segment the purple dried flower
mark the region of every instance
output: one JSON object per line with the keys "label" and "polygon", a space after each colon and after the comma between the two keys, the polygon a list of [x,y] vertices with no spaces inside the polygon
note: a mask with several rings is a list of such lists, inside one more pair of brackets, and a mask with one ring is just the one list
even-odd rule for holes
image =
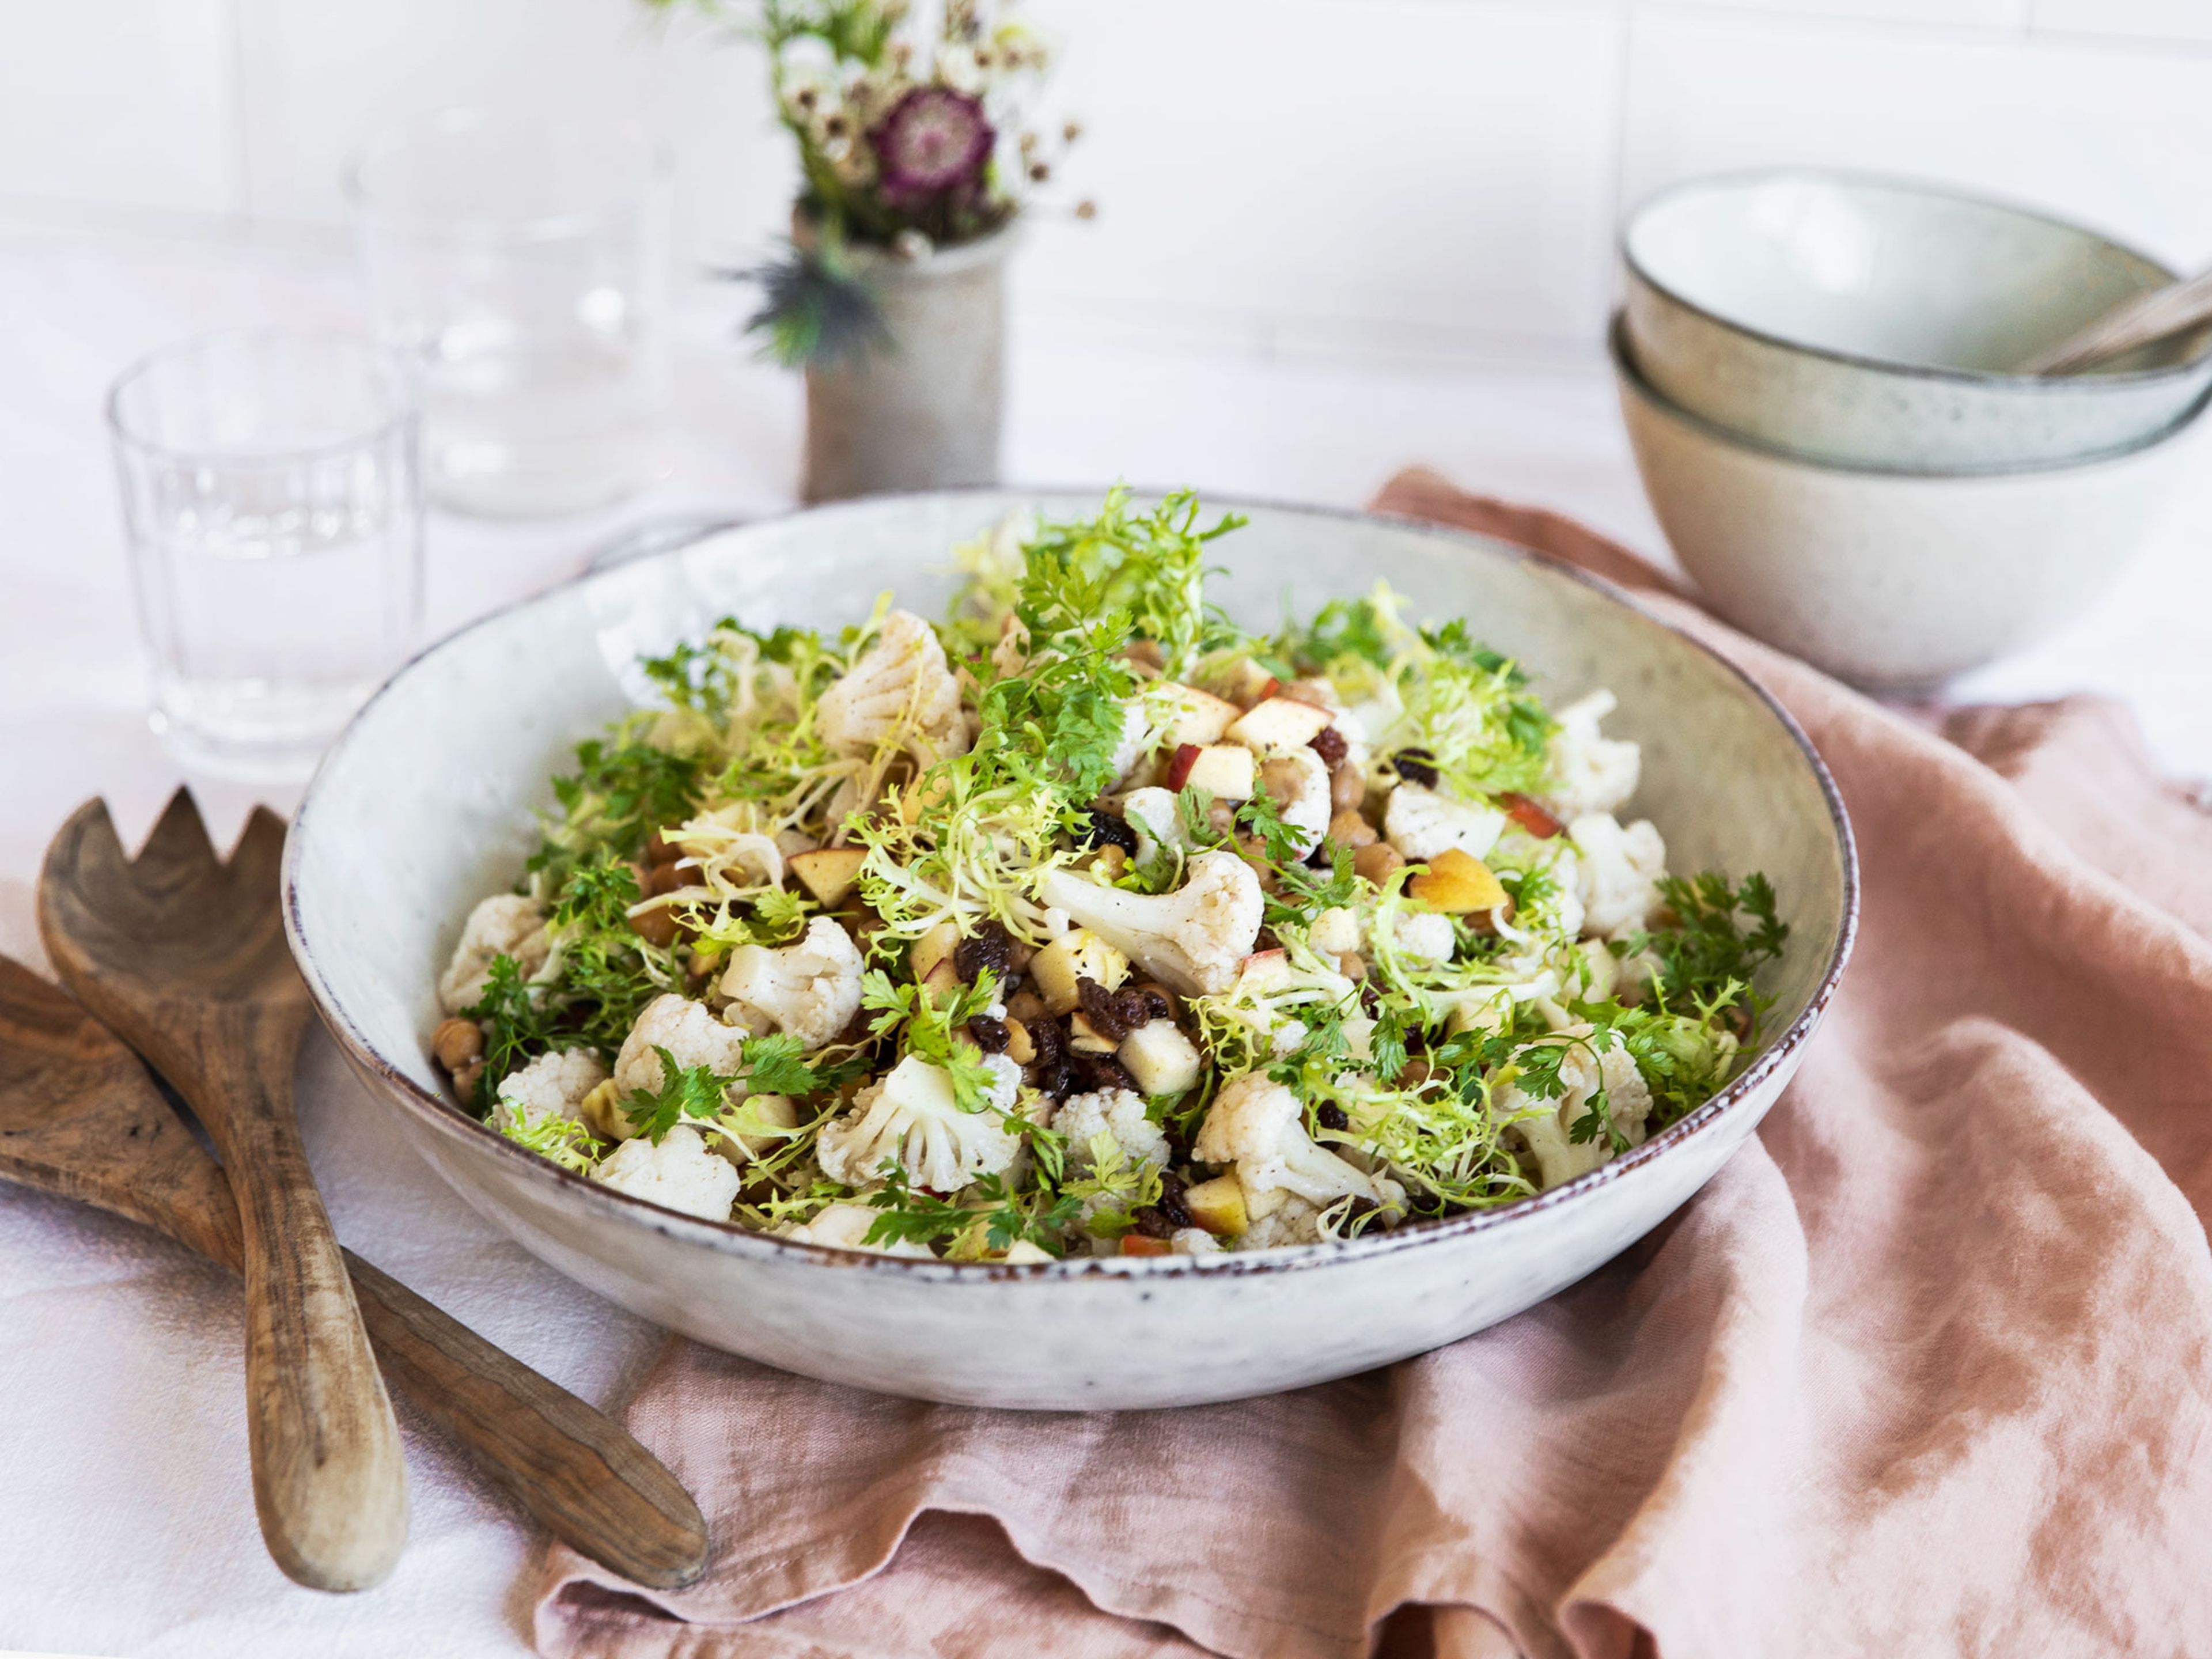
{"label": "purple dried flower", "polygon": [[914,88],[902,96],[869,136],[879,161],[882,194],[896,205],[914,205],[956,188],[978,184],[996,137],[979,99],[934,85]]}

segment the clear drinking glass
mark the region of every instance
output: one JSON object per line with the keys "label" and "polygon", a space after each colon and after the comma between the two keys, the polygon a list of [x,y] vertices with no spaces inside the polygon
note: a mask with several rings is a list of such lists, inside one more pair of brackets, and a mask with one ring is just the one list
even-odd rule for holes
{"label": "clear drinking glass", "polygon": [[158,353],[130,370],[112,388],[106,404],[143,629],[154,664],[154,725],[183,761],[205,769],[271,781],[305,776],[331,737],[412,645],[420,621],[422,520],[414,419],[404,375],[368,339],[343,334],[273,331],[216,336]]}
{"label": "clear drinking glass", "polygon": [[424,415],[426,488],[435,503],[463,512],[498,518],[588,511],[621,499],[650,477],[659,463],[667,391],[664,361],[669,165],[665,149],[635,124],[576,118],[555,125],[457,111],[373,141],[346,175],[362,266],[379,334],[411,368]]}

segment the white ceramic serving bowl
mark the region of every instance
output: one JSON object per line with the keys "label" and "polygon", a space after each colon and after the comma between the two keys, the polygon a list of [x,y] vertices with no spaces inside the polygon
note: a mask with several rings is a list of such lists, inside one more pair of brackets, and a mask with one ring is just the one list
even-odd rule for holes
{"label": "white ceramic serving bowl", "polygon": [[[1607,727],[1644,743],[1645,784],[1633,805],[1664,827],[1677,868],[1764,869],[1774,880],[1794,937],[1771,975],[1771,1039],[1737,1082],[1680,1125],[1583,1179],[1514,1207],[1328,1246],[1214,1257],[1074,1261],[1013,1267],[918,1261],[793,1243],[671,1212],[568,1174],[507,1142],[447,1103],[426,1048],[439,1016],[433,985],[471,906],[514,880],[570,747],[645,694],[634,661],[734,612],[757,627],[787,622],[833,627],[862,617],[880,589],[930,614],[949,596],[945,550],[1037,498],[965,492],[863,501],[757,524],[574,582],[475,624],[406,666],[365,708],[325,759],[292,828],[284,866],[287,932],[322,1015],[374,1098],[465,1200],[562,1272],[627,1308],[711,1345],[823,1379],[937,1400],[1025,1407],[1140,1407],[1243,1397],[1353,1373],[1451,1341],[1527,1307],[1603,1264],[1688,1199],[1752,1130],[1794,1070],[1846,960],[1856,915],[1855,866],[1843,806],[1800,731],[1736,670],[1588,580],[1496,544],[1372,518],[1255,507],[1249,527],[1220,542],[1219,597],[1250,625],[1389,580],[1419,617],[1468,616],[1559,698],[1608,684],[1623,704]],[[1097,496],[1042,498],[1053,513],[1094,512]]]}
{"label": "white ceramic serving bowl", "polygon": [[1717,611],[1741,629],[1856,685],[1889,693],[1923,690],[2053,633],[2087,609],[2114,583],[2160,517],[2197,441],[2202,401],[2166,431],[2119,455],[2050,469],[1940,475],[1850,469],[1810,461],[1748,442],[1667,401],[1628,359],[1618,318],[1610,337],[1620,401],[1640,476],[1668,542]]}
{"label": "white ceramic serving bowl", "polygon": [[2212,333],[2149,349],[2094,374],[2056,379],[2007,372],[2132,295],[2175,279],[2163,265],[2087,230],[2017,208],[1923,185],[1822,173],[1781,172],[1698,180],[1661,192],[1627,216],[1621,236],[1629,345],[1637,367],[1654,388],[1684,410],[1769,447],[1844,465],[1942,472],[2051,465],[2128,449],[2171,426],[2212,386]]}

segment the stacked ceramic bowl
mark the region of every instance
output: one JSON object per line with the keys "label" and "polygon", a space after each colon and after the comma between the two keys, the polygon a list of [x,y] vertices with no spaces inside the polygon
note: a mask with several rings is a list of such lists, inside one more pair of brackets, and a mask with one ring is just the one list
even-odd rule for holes
{"label": "stacked ceramic bowl", "polygon": [[2050,633],[2094,602],[2152,531],[2181,471],[2212,386],[2212,342],[2200,334],[2065,379],[2021,374],[2013,367],[2173,272],[2090,231],[2021,210],[1915,185],[1795,171],[1705,180],[1663,192],[1630,216],[1621,236],[1627,296],[1610,340],[1631,439],[1648,494],[1674,550],[1719,611],[1745,629],[1861,685],[1894,691],[1928,687]]}

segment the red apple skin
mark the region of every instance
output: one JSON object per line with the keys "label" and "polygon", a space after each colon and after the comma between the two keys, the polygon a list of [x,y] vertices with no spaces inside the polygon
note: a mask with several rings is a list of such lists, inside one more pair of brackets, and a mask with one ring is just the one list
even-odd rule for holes
{"label": "red apple skin", "polygon": [[1522,793],[1508,793],[1498,798],[1510,817],[1528,833],[1539,838],[1548,839],[1560,835],[1564,827],[1559,821],[1534,800]]}
{"label": "red apple skin", "polygon": [[1123,1256],[1165,1256],[1173,1254],[1170,1241],[1152,1237],[1145,1235],[1132,1233],[1121,1238],[1120,1252]]}
{"label": "red apple skin", "polygon": [[1283,684],[1278,677],[1271,676],[1264,682],[1255,706],[1279,695],[1283,690]]}
{"label": "red apple skin", "polygon": [[1165,787],[1171,792],[1179,792],[1186,786],[1190,774],[1201,752],[1201,746],[1192,744],[1184,744],[1178,746],[1170,763],[1166,777]]}

